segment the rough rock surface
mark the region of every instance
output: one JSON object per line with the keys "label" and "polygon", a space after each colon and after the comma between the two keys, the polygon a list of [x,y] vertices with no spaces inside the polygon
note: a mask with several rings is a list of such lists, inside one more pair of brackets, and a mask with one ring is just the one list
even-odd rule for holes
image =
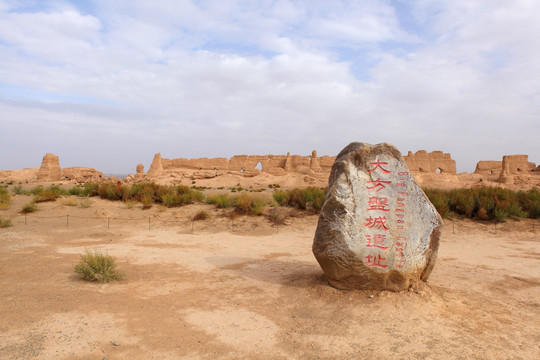
{"label": "rough rock surface", "polygon": [[43,158],[42,163],[39,170],[37,174],[37,181],[60,181],[62,177],[62,172],[59,163],[59,157],[51,153],[47,153]]}
{"label": "rough rock surface", "polygon": [[443,222],[440,216],[412,177],[401,154],[394,146],[387,144],[370,145],[361,143],[351,143],[340,152],[332,168],[326,200],[322,208],[313,244],[313,252],[332,286],[344,289],[373,289],[397,291],[408,289],[414,280],[427,280],[432,270],[436,260],[440,234]]}

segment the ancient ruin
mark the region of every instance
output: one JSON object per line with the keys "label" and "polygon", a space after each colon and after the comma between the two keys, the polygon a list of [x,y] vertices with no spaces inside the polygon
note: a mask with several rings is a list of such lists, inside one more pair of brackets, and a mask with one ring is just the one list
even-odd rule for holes
{"label": "ancient ruin", "polygon": [[408,289],[415,279],[427,280],[432,270],[436,260],[440,234],[443,223],[441,218],[422,190],[415,181],[399,151],[393,146],[389,144],[370,145],[362,143],[352,143],[342,150],[332,168],[329,179],[327,197],[321,211],[313,244],[313,252],[331,285],[343,289],[372,289],[398,291]]}
{"label": "ancient ruin", "polygon": [[43,160],[41,166],[37,172],[36,180],[44,182],[57,181],[75,181],[79,183],[92,182],[101,182],[106,178],[102,173],[92,168],[82,167],[72,167],[61,169],[59,162],[59,157],[53,154],[49,153],[43,157]]}
{"label": "ancient ruin", "polygon": [[173,173],[188,175],[195,179],[212,178],[221,175],[233,173],[248,177],[255,176],[260,173],[266,173],[277,176],[284,175],[291,172],[311,175],[318,174],[328,174],[335,158],[327,156],[318,157],[315,149],[310,156],[290,155],[237,155],[230,158],[206,158],[190,159],[182,158],[170,159],[162,158],[160,153],[155,154],[153,161],[145,178],[150,179],[170,175]]}
{"label": "ancient ruin", "polygon": [[476,166],[476,168],[474,172],[475,174],[490,175],[499,175],[502,168],[502,161],[479,161]]}
{"label": "ancient ruin", "polygon": [[410,171],[424,173],[424,172],[431,173],[439,173],[456,174],[456,162],[451,157],[450,153],[444,153],[441,151],[434,151],[429,153],[424,150],[420,150],[415,153],[409,151],[407,155],[403,157]]}
{"label": "ancient ruin", "polygon": [[106,178],[103,173],[97,170],[92,168],[82,167],[71,167],[62,169],[62,180],[75,181],[78,183],[87,183],[96,182],[98,183],[104,181]]}
{"label": "ancient ruin", "polygon": [[507,155],[503,156],[502,167],[499,177],[498,182],[505,184],[514,184],[515,180],[515,176],[520,175],[528,175],[535,171],[536,165],[533,163],[528,161],[528,155]]}
{"label": "ancient ruin", "polygon": [[37,181],[59,181],[62,179],[62,175],[58,156],[51,153],[47,153],[43,158],[40,168],[37,174]]}
{"label": "ancient ruin", "polygon": [[[277,183],[287,187],[318,186],[325,186],[335,157],[329,156],[319,156],[314,149],[310,155],[237,155],[229,159],[224,157],[190,159],[184,158],[164,159],[160,153],[156,153],[147,174],[143,164],[138,164],[134,173],[122,179],[122,183],[143,182],[155,182],[161,185],[193,185],[199,180],[204,181],[206,186],[217,187],[237,185],[265,187]],[[470,174],[464,173],[456,174],[456,163],[449,154],[441,151],[428,152],[424,150],[420,150],[415,153],[409,152],[403,158],[419,185],[429,188],[448,189],[484,186],[502,186],[509,189],[524,190],[540,186],[540,167],[528,161],[528,155],[506,155],[502,161],[479,161],[474,172]],[[48,153],[42,160],[41,167],[16,170],[0,170],[0,182],[14,181],[27,183],[31,182],[72,181],[81,183],[90,182],[117,181],[118,179],[106,176],[94,169],[82,167],[60,168],[58,156]]]}

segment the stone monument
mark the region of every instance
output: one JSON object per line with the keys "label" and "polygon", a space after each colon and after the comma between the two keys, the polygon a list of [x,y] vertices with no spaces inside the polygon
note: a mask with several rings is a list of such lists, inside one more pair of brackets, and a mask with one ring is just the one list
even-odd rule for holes
{"label": "stone monument", "polygon": [[414,280],[427,280],[436,261],[440,233],[443,224],[442,219],[412,176],[401,154],[394,146],[385,143],[374,145],[359,143],[351,143],[341,151],[337,157],[330,174],[327,196],[321,211],[313,244],[313,253],[325,273],[330,285],[342,289],[370,289],[398,291],[408,289]]}

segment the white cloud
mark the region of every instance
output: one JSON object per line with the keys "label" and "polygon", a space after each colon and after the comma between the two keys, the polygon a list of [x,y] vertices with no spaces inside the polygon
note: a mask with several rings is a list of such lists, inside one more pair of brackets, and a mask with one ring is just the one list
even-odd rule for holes
{"label": "white cloud", "polygon": [[[20,10],[12,4],[0,1],[0,85],[7,84],[0,96],[3,117],[0,121],[23,143],[34,143],[20,154],[39,162],[43,154],[57,148],[60,156],[88,157],[88,146],[92,147],[93,166],[108,172],[131,171],[137,163],[159,151],[166,157],[229,156],[239,153],[308,153],[315,148],[322,154],[335,154],[350,141],[393,142],[404,152],[423,148],[451,152],[462,170],[472,171],[477,160],[498,159],[504,154],[527,152],[532,161],[540,162],[534,136],[539,132],[540,81],[534,75],[539,71],[540,39],[536,36],[540,29],[535,18],[540,6],[531,1],[415,2],[409,12],[415,16],[416,30],[407,29],[399,22],[399,9],[381,1],[285,1],[241,3],[237,2],[139,1],[93,1],[91,9],[77,9],[74,3],[53,2],[46,9]],[[49,97],[18,98],[12,87],[35,89],[33,94],[50,93]],[[362,64],[371,64],[366,78],[360,81],[353,73]],[[83,132],[85,142],[64,140],[77,138]],[[24,132],[29,125],[41,131]],[[18,167],[2,162],[0,168]]]}

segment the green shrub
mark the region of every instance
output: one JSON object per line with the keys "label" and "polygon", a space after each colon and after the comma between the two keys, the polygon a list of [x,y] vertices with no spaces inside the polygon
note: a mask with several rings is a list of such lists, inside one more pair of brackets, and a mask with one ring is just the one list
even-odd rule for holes
{"label": "green shrub", "polygon": [[147,209],[151,208],[154,202],[154,200],[152,195],[148,193],[144,193],[141,198],[141,202],[143,206],[143,209]]}
{"label": "green shrub", "polygon": [[38,210],[37,207],[36,203],[33,200],[32,202],[25,204],[20,212],[24,214],[34,212]]}
{"label": "green shrub", "polygon": [[19,195],[23,194],[23,190],[22,185],[17,185],[13,187],[12,190],[11,190],[13,194],[15,194]]}
{"label": "green shrub", "polygon": [[239,214],[252,215],[260,215],[263,213],[266,203],[263,199],[255,197],[246,193],[245,193],[233,198],[233,204],[235,208],[235,212]]}
{"label": "green shrub", "polygon": [[88,197],[97,196],[98,194],[98,189],[99,185],[97,184],[89,183],[91,184],[85,184],[83,189],[82,196],[90,196]]}
{"label": "green shrub", "polygon": [[27,194],[36,195],[40,195],[44,190],[43,186],[41,185],[38,186],[26,191],[25,193]]}
{"label": "green shrub", "polygon": [[7,218],[0,217],[0,228],[5,228],[13,226],[11,219]]}
{"label": "green shrub", "polygon": [[283,191],[281,190],[274,190],[273,196],[275,201],[282,206],[287,206],[297,208],[303,210],[309,210],[316,213],[320,212],[326,198],[326,188],[308,187],[304,189],[300,189],[296,188],[292,190]]}
{"label": "green shrub", "polygon": [[71,188],[67,192],[71,195],[79,196],[82,196],[84,192],[84,188],[82,188],[78,186],[75,186]]}
{"label": "green shrub", "polygon": [[226,208],[231,207],[233,203],[232,200],[231,196],[228,194],[218,194],[216,195],[211,195],[206,198],[206,203],[210,204],[214,204],[219,208]]}
{"label": "green shrub", "polygon": [[525,217],[536,218],[540,217],[540,191],[535,188],[528,191],[521,191],[517,192],[497,187],[483,187],[471,189],[456,189],[447,191],[443,190],[425,190],[426,194],[437,210],[444,217],[448,217],[455,213],[460,216],[468,218],[474,218],[482,220],[491,220],[502,221],[510,217],[517,218],[523,218]]}
{"label": "green shrub", "polygon": [[273,193],[273,199],[280,205],[284,205],[288,199],[288,191],[276,190]]}
{"label": "green shrub", "polygon": [[171,192],[165,192],[167,193],[162,193],[159,197],[159,198],[163,204],[167,207],[171,207],[176,206],[178,205],[179,199],[177,195]]}
{"label": "green shrub", "polygon": [[107,282],[123,279],[125,275],[117,269],[114,258],[97,250],[92,251],[86,250],[86,254],[82,255],[79,263],[77,263],[74,270],[77,275],[83,279],[88,281]]}

